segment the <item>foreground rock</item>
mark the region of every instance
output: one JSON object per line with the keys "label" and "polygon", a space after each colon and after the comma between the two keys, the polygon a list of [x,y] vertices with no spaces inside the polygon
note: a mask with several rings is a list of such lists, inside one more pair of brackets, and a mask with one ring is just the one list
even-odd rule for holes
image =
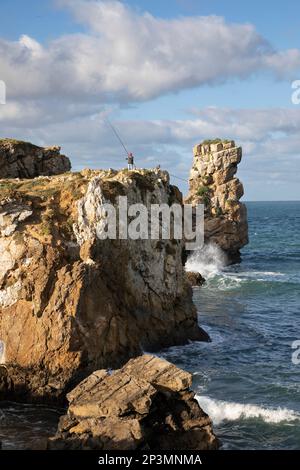
{"label": "foreground rock", "polygon": [[205,205],[205,239],[206,243],[217,244],[227,255],[229,262],[236,262],[240,260],[240,249],[248,243],[248,234],[247,213],[246,206],[238,200],[244,195],[243,185],[235,176],[237,169],[242,157],[242,151],[241,147],[237,147],[233,141],[206,141],[198,145],[194,149],[194,158],[193,165],[190,176],[190,187],[189,194],[187,198],[188,203]]}
{"label": "foreground rock", "polygon": [[100,370],[94,373],[76,387],[68,396],[69,406],[67,415],[61,417],[56,437],[49,439],[48,449],[77,449],[130,450],[144,449],[157,450],[206,450],[218,448],[218,441],[212,430],[212,424],[210,419],[199,406],[190,388],[192,383],[192,375],[163,360],[148,355],[144,355],[130,361],[121,369],[111,374],[106,370]]}
{"label": "foreground rock", "polygon": [[60,147],[52,147],[44,148],[33,145],[30,143],[8,139],[0,139],[0,179],[9,178],[19,178],[23,179],[28,178],[33,178],[39,176],[44,176],[57,175],[69,171],[71,168],[70,160],[65,156],[60,154]]}
{"label": "foreground rock", "polygon": [[208,335],[198,327],[197,313],[192,301],[192,290],[186,279],[183,266],[184,246],[182,240],[102,240],[98,237],[106,230],[103,223],[104,203],[109,202],[115,204],[118,196],[128,196],[128,204],[137,203],[144,204],[182,202],[181,194],[176,187],[170,186],[168,173],[160,171],[87,171],[80,173],[22,181],[0,180],[0,362],[6,365],[5,376],[0,384],[8,383],[7,390],[2,386],[2,395],[21,399],[49,401],[59,399],[68,389],[95,369],[121,366],[131,357],[141,354],[143,348],[151,351],[166,346],[185,343],[189,340],[209,340]]}
{"label": "foreground rock", "polygon": [[198,272],[186,272],[187,278],[192,287],[200,287],[204,285],[206,281],[204,277]]}

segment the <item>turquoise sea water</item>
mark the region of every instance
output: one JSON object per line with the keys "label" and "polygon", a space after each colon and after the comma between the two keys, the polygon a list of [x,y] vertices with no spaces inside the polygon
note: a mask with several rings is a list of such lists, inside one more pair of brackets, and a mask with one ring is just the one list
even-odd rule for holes
{"label": "turquoise sea water", "polygon": [[300,449],[300,366],[292,363],[292,343],[300,338],[300,202],[283,202],[279,203],[248,203],[250,243],[243,251],[243,263],[223,269],[223,261],[217,249],[211,248],[189,260],[189,269],[197,269],[207,277],[207,286],[194,289],[194,297],[199,313],[200,324],[208,331],[212,339],[212,344],[195,343],[182,347],[171,348],[161,353],[165,358],[194,373],[194,385],[201,405],[213,418],[215,431],[223,443],[223,449]]}

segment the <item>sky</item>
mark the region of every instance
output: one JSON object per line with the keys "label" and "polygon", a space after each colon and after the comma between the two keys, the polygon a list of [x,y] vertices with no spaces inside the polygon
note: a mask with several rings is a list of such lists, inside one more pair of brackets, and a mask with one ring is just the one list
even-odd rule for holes
{"label": "sky", "polygon": [[238,174],[245,187],[245,200],[300,200],[300,105],[292,102],[292,83],[300,78],[300,2],[293,0],[260,1],[244,2],[233,0],[133,0],[126,1],[102,0],[0,0],[0,81],[5,81],[7,93],[6,105],[0,105],[0,137],[10,137],[30,141],[38,145],[61,145],[63,153],[70,157],[75,171],[84,168],[122,168],[126,165],[124,151],[106,123],[107,118],[115,125],[129,150],[135,154],[137,166],[150,168],[159,164],[173,175],[172,180],[185,194],[192,161],[192,147],[204,139],[217,138],[233,139],[243,147],[243,158]]}

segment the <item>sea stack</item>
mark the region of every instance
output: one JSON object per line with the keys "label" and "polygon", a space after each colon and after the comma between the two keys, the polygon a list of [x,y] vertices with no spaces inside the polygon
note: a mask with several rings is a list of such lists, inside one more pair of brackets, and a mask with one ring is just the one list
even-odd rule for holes
{"label": "sea stack", "polygon": [[186,202],[194,205],[205,204],[205,243],[216,244],[225,252],[229,263],[240,262],[240,249],[248,243],[248,234],[247,211],[246,207],[240,200],[244,193],[243,184],[235,176],[242,157],[242,148],[237,146],[233,140],[207,140],[195,146],[193,150],[194,159],[189,181],[189,192]]}

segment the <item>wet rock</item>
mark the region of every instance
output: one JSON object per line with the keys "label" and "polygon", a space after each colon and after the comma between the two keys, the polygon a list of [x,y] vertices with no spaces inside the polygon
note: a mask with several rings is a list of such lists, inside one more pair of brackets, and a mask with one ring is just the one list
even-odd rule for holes
{"label": "wet rock", "polygon": [[192,287],[198,287],[204,285],[206,281],[202,275],[198,272],[187,272],[186,275],[188,280]]}
{"label": "wet rock", "polygon": [[12,390],[12,382],[9,376],[9,373],[7,369],[4,365],[0,365],[0,400],[1,400],[7,396]]}

